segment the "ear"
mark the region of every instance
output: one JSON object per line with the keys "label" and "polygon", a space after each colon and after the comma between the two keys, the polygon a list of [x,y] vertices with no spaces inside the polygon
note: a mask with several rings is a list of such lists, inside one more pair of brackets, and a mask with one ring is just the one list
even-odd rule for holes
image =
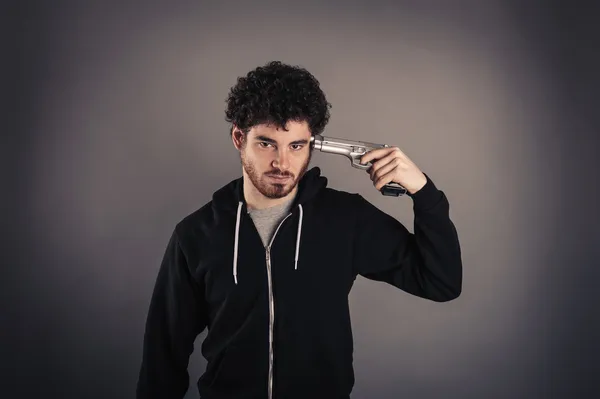
{"label": "ear", "polygon": [[243,143],[245,139],[245,135],[244,134],[237,126],[233,125],[232,129],[232,133],[231,135],[233,144],[238,151],[242,149],[243,147]]}

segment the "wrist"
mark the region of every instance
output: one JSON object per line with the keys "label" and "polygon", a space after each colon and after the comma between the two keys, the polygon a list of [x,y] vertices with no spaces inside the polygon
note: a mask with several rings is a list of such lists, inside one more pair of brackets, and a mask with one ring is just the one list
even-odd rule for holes
{"label": "wrist", "polygon": [[425,175],[423,174],[421,181],[415,186],[407,187],[405,187],[410,194],[413,195],[417,193],[419,191],[426,185],[427,181],[427,179]]}

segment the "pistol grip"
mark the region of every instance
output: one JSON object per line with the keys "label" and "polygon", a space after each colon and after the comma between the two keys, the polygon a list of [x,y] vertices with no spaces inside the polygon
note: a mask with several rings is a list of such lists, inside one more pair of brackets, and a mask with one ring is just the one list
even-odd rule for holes
{"label": "pistol grip", "polygon": [[382,195],[389,196],[400,196],[406,194],[407,190],[402,186],[396,183],[392,182],[383,186],[381,190]]}

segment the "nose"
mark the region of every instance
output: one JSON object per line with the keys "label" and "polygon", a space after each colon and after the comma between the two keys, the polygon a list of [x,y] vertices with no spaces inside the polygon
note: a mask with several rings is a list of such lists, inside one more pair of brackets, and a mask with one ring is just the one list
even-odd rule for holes
{"label": "nose", "polygon": [[286,149],[279,149],[281,150],[277,151],[277,155],[273,162],[273,167],[280,169],[284,171],[288,169],[289,169],[289,156]]}

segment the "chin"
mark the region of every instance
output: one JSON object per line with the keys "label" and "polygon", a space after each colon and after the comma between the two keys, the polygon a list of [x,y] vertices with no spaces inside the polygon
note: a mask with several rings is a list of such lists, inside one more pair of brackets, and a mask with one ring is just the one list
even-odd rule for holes
{"label": "chin", "polygon": [[277,184],[269,183],[263,184],[260,191],[263,195],[269,198],[275,199],[282,198],[286,196],[292,192],[296,185],[295,180],[290,182],[283,183]]}

